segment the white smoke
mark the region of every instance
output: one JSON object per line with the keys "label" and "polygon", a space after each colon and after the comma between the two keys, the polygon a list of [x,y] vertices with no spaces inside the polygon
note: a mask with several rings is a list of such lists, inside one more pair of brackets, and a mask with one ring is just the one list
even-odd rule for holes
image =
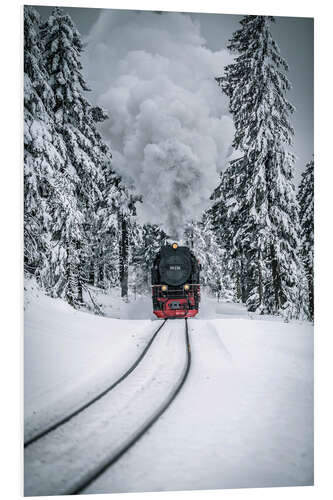
{"label": "white smoke", "polygon": [[172,236],[179,236],[187,220],[198,218],[209,204],[209,197],[218,183],[218,175],[224,166],[230,153],[233,134],[232,120],[227,115],[227,103],[213,78],[221,74],[225,65],[231,58],[225,50],[214,52],[204,46],[205,42],[200,33],[200,25],[187,14],[105,10],[90,31],[85,55],[88,80],[96,93],[97,102],[109,111],[110,119],[104,125],[103,132],[111,144],[113,155],[113,166],[130,186],[143,195],[143,204],[139,204],[138,211],[142,222],[158,223]]}

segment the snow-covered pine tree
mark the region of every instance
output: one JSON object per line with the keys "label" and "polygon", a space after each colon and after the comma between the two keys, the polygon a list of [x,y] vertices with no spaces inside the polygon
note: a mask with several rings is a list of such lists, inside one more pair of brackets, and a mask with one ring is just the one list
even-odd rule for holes
{"label": "snow-covered pine tree", "polygon": [[102,198],[96,205],[94,211],[90,215],[90,221],[88,235],[89,243],[87,247],[86,264],[86,281],[105,290],[118,285],[119,281],[118,257],[118,220],[117,216],[119,209],[119,200],[121,195],[120,180],[119,176],[114,173],[110,163],[104,170],[104,179],[100,189],[102,194]]}
{"label": "snow-covered pine tree", "polygon": [[[59,214],[63,219],[63,224],[58,224],[57,238],[58,252],[57,256],[66,262],[58,262],[58,268],[66,267],[66,280],[64,291],[69,302],[74,306],[82,303],[82,287],[84,262],[88,228],[92,222],[90,217],[102,197],[100,187],[103,183],[103,168],[110,162],[110,155],[95,124],[100,120],[101,109],[94,108],[84,96],[84,92],[89,90],[82,75],[82,67],[80,57],[83,50],[80,35],[69,16],[60,9],[56,7],[47,21],[41,28],[41,37],[44,44],[44,63],[49,76],[49,82],[55,98],[53,109],[56,130],[63,138],[66,149],[66,162],[61,170],[61,174],[67,187],[66,194],[74,196],[75,202],[71,200],[64,204]],[[70,211],[64,213],[65,208]]]}
{"label": "snow-covered pine tree", "polygon": [[265,190],[265,182],[257,167],[261,165],[255,162],[253,172],[251,163],[245,155],[234,162],[229,166],[234,170],[234,182],[233,192],[227,193],[228,215],[233,228],[232,251],[236,259],[243,301],[245,301],[249,311],[254,311],[261,313],[267,312],[267,305],[265,301],[265,284],[268,273],[265,247],[268,240],[267,207],[262,197]]}
{"label": "snow-covered pine tree", "polygon": [[309,309],[309,318],[314,319],[314,302],[313,279],[314,246],[314,159],[307,163],[305,170],[302,174],[302,178],[298,192],[298,197],[301,231],[301,257],[304,264],[305,271],[307,282]]}
{"label": "snow-covered pine tree", "polygon": [[186,227],[184,235],[188,245],[193,251],[201,266],[200,281],[202,286],[218,297],[224,300],[234,300],[236,295],[235,291],[234,281],[231,276],[230,260],[225,249],[218,242],[212,226],[212,219],[210,211],[204,213],[201,221],[197,222],[191,221]]}
{"label": "snow-covered pine tree", "polygon": [[251,309],[273,313],[280,313],[287,317],[297,316],[300,306],[298,302],[299,292],[299,268],[301,264],[298,254],[299,242],[298,238],[299,224],[295,188],[293,182],[293,170],[294,158],[288,149],[292,142],[293,129],[290,124],[290,116],[294,109],[285,96],[291,86],[285,74],[288,67],[271,35],[270,26],[274,19],[270,16],[245,16],[240,22],[242,27],[234,33],[228,47],[235,55],[234,62],[225,68],[225,74],[216,80],[229,98],[229,107],[234,119],[235,133],[233,145],[243,156],[241,160],[241,185],[246,186],[246,196],[238,201],[237,207],[243,221],[240,232],[237,236],[251,264],[252,284],[247,303]]}
{"label": "snow-covered pine tree", "polygon": [[141,195],[131,194],[127,188],[121,183],[121,192],[119,197],[118,210],[118,231],[119,253],[119,279],[121,291],[121,296],[126,302],[128,299],[129,271],[129,265],[131,257],[131,245],[132,241],[131,236],[133,224],[133,218],[136,214],[136,207],[135,205],[137,201],[142,201]]}
{"label": "snow-covered pine tree", "polygon": [[140,225],[134,224],[131,233],[131,270],[133,274],[133,281],[138,292],[143,293],[150,291],[151,279],[151,271],[154,259],[157,253],[164,244],[168,236],[157,224],[148,224]]}
{"label": "snow-covered pine tree", "polygon": [[128,299],[128,283],[129,261],[129,214],[123,210],[119,210],[118,215],[118,222],[119,244],[119,278],[121,290],[121,296],[126,302]]}
{"label": "snow-covered pine tree", "polygon": [[48,82],[48,75],[45,69],[42,58],[43,47],[39,35],[40,16],[33,7],[25,6],[24,11],[24,254],[25,270],[33,273],[40,283],[49,291],[51,286],[50,279],[50,254],[53,225],[52,216],[52,202],[57,196],[57,170],[64,165],[64,148],[61,138],[56,132],[53,121],[54,94]]}
{"label": "snow-covered pine tree", "polygon": [[[219,246],[224,249],[226,253],[225,257],[228,263],[228,268],[236,290],[236,295],[235,299],[246,303],[248,295],[248,266],[246,260],[246,255],[237,236],[243,224],[242,215],[242,211],[238,209],[243,203],[245,193],[243,183],[242,166],[240,162],[232,161],[221,175],[221,181],[211,197],[212,201],[212,208],[209,210],[212,223],[212,228],[215,234],[216,240]],[[241,204],[239,200],[242,200]]]}
{"label": "snow-covered pine tree", "polygon": [[78,248],[78,242],[82,240],[84,219],[82,212],[78,206],[78,202],[70,177],[66,175],[65,169],[59,173],[56,179],[56,191],[57,197],[51,200],[52,208],[52,239],[49,257],[49,278],[51,295],[63,297],[75,308],[82,301],[82,289],[78,274],[81,265]]}

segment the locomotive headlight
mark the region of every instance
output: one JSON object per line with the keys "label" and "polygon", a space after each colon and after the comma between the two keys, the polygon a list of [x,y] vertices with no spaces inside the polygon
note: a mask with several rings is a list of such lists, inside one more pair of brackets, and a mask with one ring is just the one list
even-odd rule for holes
{"label": "locomotive headlight", "polygon": [[172,247],[175,251],[178,247],[178,244],[177,243],[173,243],[172,246]]}
{"label": "locomotive headlight", "polygon": [[184,290],[187,291],[190,289],[190,285],[189,284],[185,284],[184,286]]}
{"label": "locomotive headlight", "polygon": [[162,289],[163,292],[166,292],[168,288],[167,285],[162,285],[161,289]]}

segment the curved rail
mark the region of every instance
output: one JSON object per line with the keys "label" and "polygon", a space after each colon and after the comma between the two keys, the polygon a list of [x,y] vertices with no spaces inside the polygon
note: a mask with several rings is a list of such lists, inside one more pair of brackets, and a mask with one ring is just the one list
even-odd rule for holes
{"label": "curved rail", "polygon": [[64,417],[60,420],[48,427],[28,440],[24,444],[24,448],[25,448],[53,431],[69,421],[90,406],[103,397],[112,390],[123,381],[126,377],[132,373],[142,360],[151,346],[157,335],[165,324],[167,320],[166,318],[161,325],[157,329],[154,333],[145,347],[139,356],[126,372],[122,376],[109,386],[90,400],[81,406],[71,413]]}
{"label": "curved rail", "polygon": [[66,492],[60,494],[69,495],[74,495],[79,494],[116,462],[146,433],[167,409],[171,404],[183,386],[187,378],[191,364],[191,352],[187,319],[185,319],[185,341],[187,357],[183,372],[177,385],[172,391],[165,401],[149,420],[144,423],[118,450],[110,456],[105,458],[101,463],[88,473],[87,473],[85,477],[78,481],[76,485]]}

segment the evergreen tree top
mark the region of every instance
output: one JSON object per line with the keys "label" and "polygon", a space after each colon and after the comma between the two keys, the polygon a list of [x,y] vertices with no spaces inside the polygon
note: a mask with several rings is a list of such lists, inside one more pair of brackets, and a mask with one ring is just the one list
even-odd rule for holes
{"label": "evergreen tree top", "polygon": [[[288,71],[288,65],[285,59],[281,56],[279,47],[273,39],[270,31],[271,23],[275,23],[275,18],[271,16],[245,16],[240,22],[242,28],[236,31],[231,38],[227,47],[232,53],[237,52],[241,54],[240,56],[236,58],[236,61],[242,61],[248,59],[257,52],[257,56],[261,58],[262,62],[267,57],[271,57],[274,62],[278,67]],[[247,57],[241,57],[245,55]]]}
{"label": "evergreen tree top", "polygon": [[[38,108],[41,114],[45,112],[44,105],[49,108],[53,108],[54,102],[53,93],[48,83],[48,76],[42,61],[43,46],[39,36],[40,17],[38,12],[32,6],[24,6],[24,68],[25,100],[26,106],[28,101],[34,95],[34,109]],[[29,110],[32,111],[31,105]]]}
{"label": "evergreen tree top", "polygon": [[[55,7],[52,12],[47,21],[44,23],[43,28],[44,30],[48,30],[50,36],[54,41],[58,36],[65,46],[62,48],[70,48],[68,41],[80,52],[82,51],[82,47],[81,36],[78,30],[69,15],[64,12],[60,7]],[[60,48],[55,42],[52,48],[54,52]],[[80,66],[82,70],[82,66],[80,65]]]}
{"label": "evergreen tree top", "polygon": [[304,230],[307,225],[309,229],[313,231],[313,222],[314,188],[314,159],[306,164],[305,170],[302,174],[301,182],[299,187],[298,196],[297,196],[300,208],[300,220]]}
{"label": "evergreen tree top", "polygon": [[55,112],[59,111],[57,119],[64,122],[71,121],[71,115],[76,123],[81,122],[87,110],[91,108],[90,103],[83,97],[82,91],[88,91],[89,89],[82,74],[82,65],[80,59],[83,49],[80,34],[70,17],[61,9],[56,7],[48,19],[41,27],[41,35],[44,45],[45,68],[50,76],[50,84],[53,89],[56,101]]}
{"label": "evergreen tree top", "polygon": [[289,117],[294,111],[294,107],[287,101],[285,94],[292,87],[284,72],[288,70],[288,66],[271,34],[270,27],[275,18],[268,16],[245,16],[240,22],[241,28],[235,32],[229,42],[228,49],[235,54],[234,62],[225,67],[225,74],[221,77],[216,78],[219,85],[229,98],[229,109],[233,116],[236,130],[234,148],[246,151],[266,152],[277,144],[291,145],[294,131],[289,122]]}
{"label": "evergreen tree top", "polygon": [[80,35],[69,15],[56,6],[48,19],[41,28],[41,37],[44,44],[44,61],[55,100],[53,111],[55,123],[58,131],[63,137],[66,144],[67,160],[67,174],[72,176],[77,191],[89,204],[94,195],[103,203],[102,191],[111,171],[111,154],[100,133],[97,128],[97,123],[104,121],[108,116],[104,110],[97,106],[93,107],[83,93],[89,89],[82,74],[82,65],[80,59],[83,49]]}
{"label": "evergreen tree top", "polygon": [[[39,37],[37,35],[37,29],[40,23],[40,18],[39,14],[33,7],[29,6],[24,6],[24,47],[25,55],[32,54],[37,55],[41,48],[40,43]],[[24,71],[26,74],[29,70],[28,64],[24,64]]]}

